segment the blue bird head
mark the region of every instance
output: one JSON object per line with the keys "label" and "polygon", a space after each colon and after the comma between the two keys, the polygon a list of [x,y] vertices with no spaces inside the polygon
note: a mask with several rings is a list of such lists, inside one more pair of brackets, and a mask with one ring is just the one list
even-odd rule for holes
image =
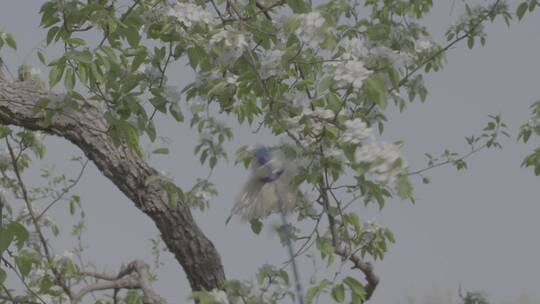
{"label": "blue bird head", "polygon": [[283,162],[274,154],[270,148],[264,146],[257,149],[254,154],[254,158],[255,162],[254,167],[255,176],[257,177],[259,181],[266,183],[275,181],[280,178],[284,170]]}
{"label": "blue bird head", "polygon": [[297,189],[291,186],[291,181],[294,176],[295,166],[286,159],[284,153],[279,149],[258,145],[252,152],[252,160],[251,165],[252,173],[245,185],[241,193],[237,202],[233,208],[232,214],[238,214],[244,219],[249,220],[263,218],[275,212],[290,212],[295,209],[297,198]]}
{"label": "blue bird head", "polygon": [[268,147],[264,146],[259,148],[255,151],[254,156],[255,160],[257,161],[259,165],[264,165],[270,161],[271,159],[272,153],[270,149]]}

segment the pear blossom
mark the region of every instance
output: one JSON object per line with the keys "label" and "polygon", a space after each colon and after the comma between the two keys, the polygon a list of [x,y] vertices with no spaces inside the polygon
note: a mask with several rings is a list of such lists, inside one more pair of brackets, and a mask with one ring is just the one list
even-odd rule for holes
{"label": "pear blossom", "polygon": [[236,85],[238,84],[238,76],[236,75],[231,75],[226,78],[226,82],[229,84]]}
{"label": "pear blossom", "polygon": [[366,123],[360,119],[358,118],[352,120],[348,120],[344,122],[346,128],[342,136],[341,141],[345,143],[358,144],[364,140],[372,136],[372,129],[368,127]]}
{"label": "pear blossom", "polygon": [[403,172],[406,166],[405,162],[403,160],[400,166],[396,166],[396,161],[402,158],[399,150],[400,146],[395,144],[390,144],[383,142],[380,143],[376,142],[372,142],[362,146],[358,151],[357,149],[356,157],[357,161],[368,163],[370,166],[368,172],[373,176],[376,181],[384,183],[389,181],[398,174]]}
{"label": "pear blossom", "polygon": [[334,112],[328,109],[318,107],[313,110],[306,108],[302,113],[302,115],[320,118],[323,119],[331,119],[335,116]]}
{"label": "pear blossom", "polygon": [[358,38],[354,37],[355,38],[345,38],[340,41],[339,46],[343,48],[346,52],[347,56],[352,58],[359,59],[367,56],[369,52],[369,51],[364,42]]}
{"label": "pear blossom", "polygon": [[214,298],[214,302],[215,300],[217,304],[229,304],[228,298],[226,293],[222,290],[214,289],[211,292],[211,294]]}
{"label": "pear blossom", "polygon": [[30,70],[30,75],[32,79],[36,77],[38,77],[38,79],[41,75],[41,70],[37,68],[33,67]]}
{"label": "pear blossom", "polygon": [[265,55],[261,59],[261,66],[260,75],[262,79],[267,79],[273,76],[282,76],[286,75],[286,74],[281,66],[281,59],[285,52],[281,50],[271,50],[267,51]]}
{"label": "pear blossom", "polygon": [[152,84],[160,80],[161,77],[163,76],[164,78],[163,82],[166,82],[167,78],[165,75],[163,75],[161,71],[156,67],[152,65],[148,64],[143,64],[137,69],[137,73],[138,72],[145,75],[146,76],[146,80],[148,84]]}
{"label": "pear blossom", "polygon": [[367,246],[371,243],[376,236],[377,231],[381,229],[381,227],[378,223],[373,220],[369,220],[367,221],[362,223],[362,227],[361,231],[362,231],[360,238],[360,242],[362,247]]}
{"label": "pear blossom", "polygon": [[336,82],[340,85],[351,85],[357,89],[361,88],[365,79],[369,77],[372,72],[365,67],[363,62],[359,60],[342,60],[344,61],[330,63],[330,72]]}
{"label": "pear blossom", "polygon": [[199,6],[191,3],[176,3],[171,6],[166,15],[176,18],[179,22],[183,23],[186,27],[190,27],[194,24],[200,22],[204,23],[209,24],[213,23],[213,18],[210,12]]}
{"label": "pear blossom", "polygon": [[213,48],[220,44],[221,48],[218,53],[217,63],[227,65],[233,64],[243,53],[245,48],[248,44],[247,40],[244,34],[238,32],[234,30],[229,27],[225,27],[225,28],[214,34],[212,36],[209,41],[209,45]]}
{"label": "pear blossom", "polygon": [[176,87],[172,86],[165,86],[163,92],[164,90],[164,97],[169,101],[173,103],[177,103],[181,98],[181,92]]}
{"label": "pear blossom", "polygon": [[415,42],[415,47],[416,51],[421,52],[431,50],[429,49],[433,48],[433,44],[431,41],[427,40],[419,40]]}
{"label": "pear blossom", "polygon": [[300,14],[299,17],[301,22],[299,27],[296,29],[295,34],[299,40],[311,47],[316,48],[324,41],[325,37],[325,31],[324,24],[325,20],[319,12],[313,12],[306,14]]}

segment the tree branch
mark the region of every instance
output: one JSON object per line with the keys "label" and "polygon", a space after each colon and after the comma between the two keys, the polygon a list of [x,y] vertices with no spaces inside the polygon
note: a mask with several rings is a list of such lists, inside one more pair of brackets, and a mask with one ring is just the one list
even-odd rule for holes
{"label": "tree branch", "polygon": [[46,123],[44,110],[33,115],[32,111],[36,102],[41,98],[60,98],[53,94],[35,87],[27,83],[10,83],[0,79],[0,125],[14,125],[33,130],[38,130],[65,138],[80,148],[104,175],[110,180],[133,202],[136,207],[151,218],[159,230],[166,245],[182,266],[193,290],[219,288],[225,277],[219,254],[211,242],[203,233],[194,221],[189,207],[179,201],[175,208],[168,207],[165,191],[155,184],[146,186],[145,181],[148,177],[158,175],[158,171],[153,168],[143,159],[125,147],[116,147],[109,136],[102,130],[107,130],[107,125],[100,110],[90,105],[83,105],[77,111],[69,110],[69,116],[58,116],[53,118],[50,124]]}
{"label": "tree branch", "polygon": [[79,301],[87,294],[91,292],[112,289],[140,289],[143,293],[143,304],[167,304],[167,301],[156,293],[155,293],[150,284],[149,271],[149,266],[144,262],[140,260],[135,260],[127,265],[126,267],[122,267],[117,276],[107,274],[92,272],[83,272],[82,275],[87,276],[91,276],[101,281],[86,286],[74,295],[74,301]]}
{"label": "tree branch", "polygon": [[323,176],[321,176],[319,188],[320,187],[322,203],[324,209],[327,215],[329,224],[329,228],[331,235],[331,239],[335,254],[339,255],[344,260],[349,260],[354,264],[353,269],[359,269],[363,273],[367,283],[365,288],[366,294],[364,302],[370,299],[374,292],[379,282],[379,278],[374,272],[372,264],[363,260],[355,254],[351,252],[340,244],[335,218],[329,213],[330,203],[327,192],[328,186],[326,184]]}

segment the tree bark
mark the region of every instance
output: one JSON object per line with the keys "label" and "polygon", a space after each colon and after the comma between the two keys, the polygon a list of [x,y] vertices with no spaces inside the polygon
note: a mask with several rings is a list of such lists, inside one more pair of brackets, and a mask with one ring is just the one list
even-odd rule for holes
{"label": "tree bark", "polygon": [[123,147],[115,147],[107,132],[107,126],[102,114],[97,108],[89,105],[82,106],[78,109],[65,109],[63,114],[58,114],[48,126],[45,122],[45,111],[39,111],[36,115],[32,115],[33,107],[40,98],[58,99],[60,96],[35,87],[27,82],[8,82],[0,78],[0,124],[18,126],[32,130],[41,131],[62,137],[79,147],[104,175],[114,183],[135,205],[139,209],[151,218],[161,233],[162,238],[167,246],[182,266],[193,290],[211,290],[219,287],[225,278],[220,256],[213,244],[203,233],[195,222],[188,206],[178,202],[177,208],[170,208],[166,201],[166,194],[156,185],[144,186],[147,177],[159,174],[145,160]]}

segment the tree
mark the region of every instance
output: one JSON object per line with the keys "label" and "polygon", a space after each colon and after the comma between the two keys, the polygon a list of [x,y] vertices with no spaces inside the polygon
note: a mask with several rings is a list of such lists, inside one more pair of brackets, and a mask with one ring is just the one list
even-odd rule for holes
{"label": "tree", "polygon": [[[362,219],[349,208],[358,201],[383,207],[386,199],[393,196],[414,201],[410,176],[419,176],[424,183],[430,182],[423,172],[448,164],[464,170],[468,156],[487,148],[500,148],[499,135],[507,135],[502,118],[493,115],[481,134],[466,138],[472,150],[464,155],[445,150],[440,156],[429,155],[426,169],[409,170],[399,151],[401,143],[382,143],[374,133],[383,131],[389,106],[404,110],[409,102],[428,96],[422,74],[442,69],[446,51],[464,41],[469,48],[486,42],[483,25],[500,17],[510,24],[510,8],[499,0],[485,6],[466,7],[466,14],[446,32],[447,44],[434,43],[427,28],[419,24],[432,7],[432,0],[398,1],[333,1],[317,4],[302,0],[274,1],[203,1],[181,2],[158,0],[113,1],[103,0],[50,0],[41,5],[41,26],[47,29],[46,46],[59,45],[63,51],[56,57],[47,59],[43,48],[36,49],[36,55],[49,72],[46,86],[31,67],[22,66],[16,79],[0,79],[0,136],[7,146],[0,162],[3,193],[0,210],[4,211],[0,233],[0,250],[4,267],[0,272],[1,283],[8,275],[18,277],[25,288],[19,293],[3,284],[0,299],[8,303],[78,303],[95,291],[110,290],[111,294],[100,294],[95,303],[166,303],[152,288],[153,270],[144,261],[136,260],[111,275],[93,270],[67,256],[55,256],[44,232],[48,207],[66,198],[75,211],[80,199],[69,191],[78,179],[59,178],[46,187],[29,188],[21,173],[31,165],[31,154],[41,158],[46,151],[39,134],[61,136],[80,148],[87,158],[132,201],[134,206],[151,218],[161,233],[162,240],[184,270],[193,290],[192,298],[202,303],[273,303],[304,298],[309,303],[327,291],[335,302],[365,303],[373,295],[379,280],[370,260],[381,260],[394,239],[391,230]],[[240,125],[254,125],[282,139],[277,147],[299,166],[292,184],[305,194],[297,204],[294,216],[313,227],[309,231],[287,230],[285,235],[300,246],[291,261],[314,245],[323,260],[336,269],[336,275],[314,283],[303,295],[291,288],[288,271],[269,264],[258,271],[258,288],[226,277],[218,251],[193,220],[190,208],[203,208],[216,193],[210,180],[199,179],[191,189],[183,189],[151,166],[140,143],[144,138],[154,142],[159,134],[159,114],[172,116],[179,123],[195,128],[200,134],[200,142],[194,149],[202,164],[212,169],[228,157],[223,148],[234,132],[219,119],[225,116],[235,117]],[[167,71],[177,62],[187,62],[197,75],[192,84],[180,89],[167,79]],[[253,146],[240,147],[235,161],[249,167]],[[516,7],[519,18],[539,5],[536,0],[529,0]],[[1,32],[0,45],[16,49],[14,36]],[[250,223],[255,234],[259,232],[265,219],[254,219]],[[25,202],[21,211],[10,208],[12,199]],[[523,127],[525,142],[536,129]],[[351,274],[339,271],[345,265],[355,270]],[[81,165],[83,171],[88,160],[76,159]],[[39,202],[46,202],[45,208],[37,208]],[[167,153],[166,147],[152,152]],[[528,158],[523,165],[536,163]]]}

